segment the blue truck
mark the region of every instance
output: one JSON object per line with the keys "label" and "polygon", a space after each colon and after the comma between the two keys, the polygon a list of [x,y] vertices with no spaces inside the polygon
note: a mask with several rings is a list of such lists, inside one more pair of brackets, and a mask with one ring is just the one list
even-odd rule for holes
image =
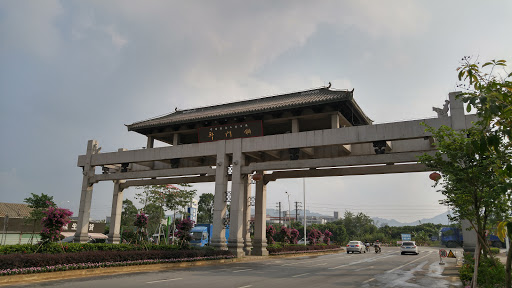
{"label": "blue truck", "polygon": [[[191,229],[191,233],[192,239],[189,243],[193,246],[200,247],[209,246],[211,243],[211,237],[213,229],[213,225],[211,224],[197,224]],[[229,237],[229,227],[225,228],[225,232],[226,244]]]}
{"label": "blue truck", "polygon": [[[454,248],[458,246],[463,246],[463,237],[461,229],[452,227],[442,227],[440,233],[440,241],[441,245],[445,245],[448,248]],[[495,235],[491,234],[487,236],[487,239],[493,247],[501,248],[501,247],[505,248],[505,243],[501,242],[501,240]]]}

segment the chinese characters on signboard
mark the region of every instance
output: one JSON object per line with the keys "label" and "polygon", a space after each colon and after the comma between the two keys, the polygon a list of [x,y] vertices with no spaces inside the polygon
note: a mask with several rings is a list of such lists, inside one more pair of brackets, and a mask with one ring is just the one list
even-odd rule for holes
{"label": "chinese characters on signboard", "polygon": [[202,127],[198,129],[198,138],[199,142],[209,142],[221,140],[227,140],[239,138],[243,138],[263,136],[262,121],[251,121],[253,122],[248,122],[206,127]]}
{"label": "chinese characters on signboard", "polygon": [[[88,232],[101,233],[103,233],[105,228],[105,223],[89,223],[88,226]],[[63,230],[66,231],[74,232],[76,231],[78,226],[76,221],[72,221],[71,223],[66,224],[63,226]]]}

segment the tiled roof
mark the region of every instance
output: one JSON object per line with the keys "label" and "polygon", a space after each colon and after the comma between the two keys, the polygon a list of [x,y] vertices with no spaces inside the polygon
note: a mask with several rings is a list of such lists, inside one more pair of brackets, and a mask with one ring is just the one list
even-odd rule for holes
{"label": "tiled roof", "polygon": [[[127,126],[129,131],[158,126],[187,123],[206,120],[217,119],[223,117],[231,117],[265,112],[269,112],[303,107],[321,104],[343,101],[353,101],[353,91],[343,90],[331,90],[327,88],[316,89],[297,92],[242,101],[218,105],[178,111],[159,117],[133,123]],[[363,117],[368,118],[362,112]],[[357,107],[354,101],[354,106]]]}
{"label": "tiled roof", "polygon": [[4,203],[0,202],[0,217],[4,217],[7,215],[11,218],[21,218],[28,217],[33,209],[28,206],[28,204],[12,203]]}

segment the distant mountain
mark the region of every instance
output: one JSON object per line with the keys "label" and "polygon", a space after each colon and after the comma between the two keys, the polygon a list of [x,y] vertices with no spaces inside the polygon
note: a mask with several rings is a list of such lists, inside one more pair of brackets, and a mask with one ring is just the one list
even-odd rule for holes
{"label": "distant mountain", "polygon": [[393,219],[390,220],[377,217],[372,218],[377,226],[383,226],[387,224],[389,226],[394,226],[398,227],[405,226],[415,226],[424,223],[429,223],[438,224],[449,225],[449,221],[447,216],[450,212],[445,212],[443,213],[431,218],[422,219],[417,221],[407,223],[403,223]]}

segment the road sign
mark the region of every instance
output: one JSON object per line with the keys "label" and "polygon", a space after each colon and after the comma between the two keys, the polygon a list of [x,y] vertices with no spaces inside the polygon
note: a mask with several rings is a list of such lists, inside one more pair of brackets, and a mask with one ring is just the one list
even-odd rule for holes
{"label": "road sign", "polygon": [[452,251],[450,250],[447,257],[450,258],[456,258],[456,257]]}
{"label": "road sign", "polygon": [[443,249],[440,249],[439,252],[440,257],[446,258],[448,255],[447,251]]}
{"label": "road sign", "polygon": [[411,234],[401,234],[401,240],[404,241],[411,241],[412,237],[411,239]]}

